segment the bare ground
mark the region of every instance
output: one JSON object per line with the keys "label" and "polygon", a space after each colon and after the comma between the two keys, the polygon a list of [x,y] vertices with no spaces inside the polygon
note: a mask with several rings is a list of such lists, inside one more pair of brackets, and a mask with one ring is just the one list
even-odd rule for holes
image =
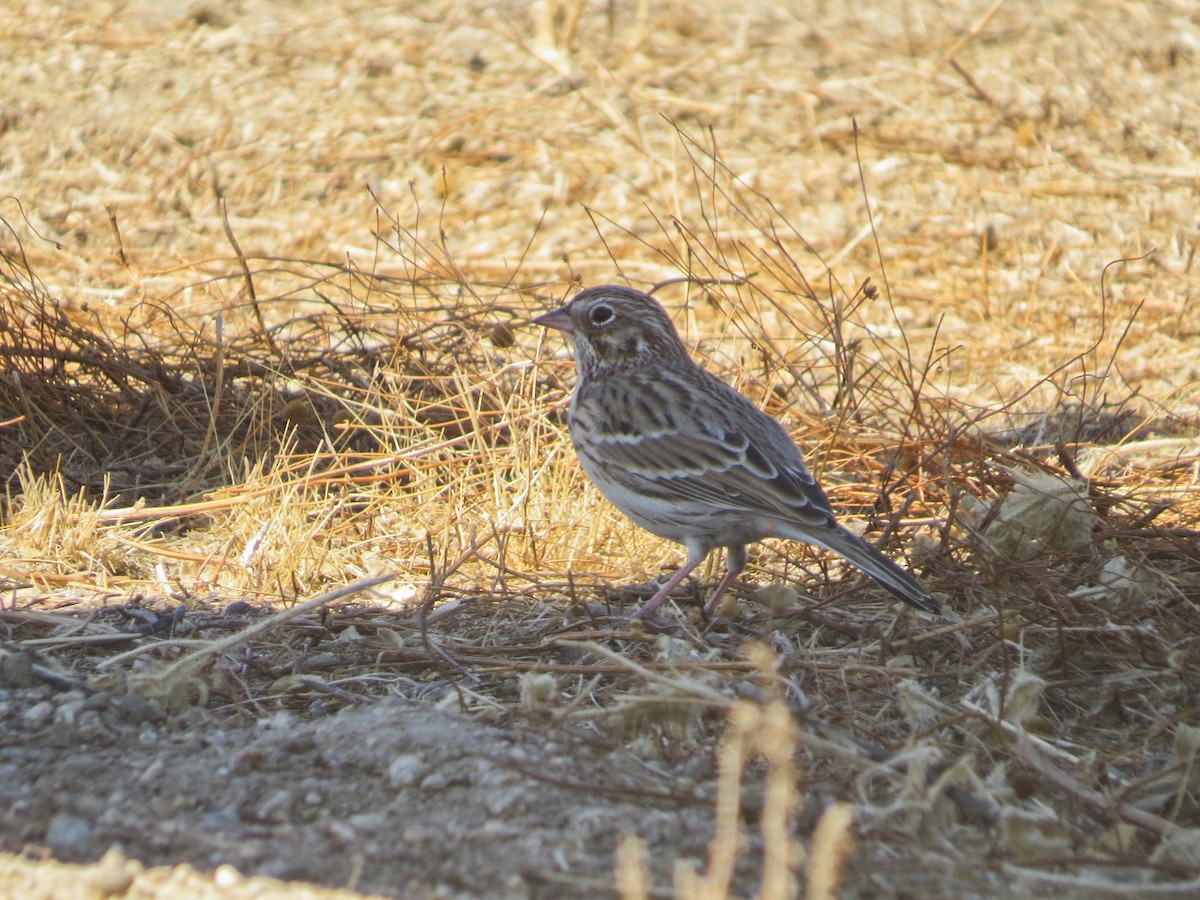
{"label": "bare ground", "polygon": [[351,885],[360,892],[392,896],[594,896],[610,886],[617,839],[635,823],[655,857],[660,880],[681,851],[700,859],[711,834],[711,797],[703,792],[705,761],[683,762],[662,773],[625,751],[597,749],[567,734],[528,723],[491,724],[472,716],[403,698],[350,706],[324,718],[307,721],[284,711],[255,722],[226,722],[203,714],[164,724],[160,716],[138,715],[110,698],[57,696],[51,702],[63,722],[29,730],[19,748],[6,747],[3,827],[7,841],[45,843],[59,860],[92,861],[113,845],[148,867],[187,863],[203,872],[225,865],[244,873],[333,885]]}

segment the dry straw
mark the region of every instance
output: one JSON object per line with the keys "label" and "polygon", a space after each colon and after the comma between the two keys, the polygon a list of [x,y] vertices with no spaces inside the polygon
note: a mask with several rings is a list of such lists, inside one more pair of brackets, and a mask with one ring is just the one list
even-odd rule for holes
{"label": "dry straw", "polygon": [[[113,42],[53,38],[107,28],[81,7],[44,9],[5,34],[24,90],[3,112],[5,189],[21,196],[0,225],[0,468],[6,479],[0,547],[4,671],[84,693],[134,690],[224,716],[313,711],[394,694],[442,702],[575,741],[594,736],[654,764],[664,797],[696,798],[714,812],[702,862],[627,837],[613,865],[623,896],[807,896],[1188,895],[1200,879],[1194,699],[1200,683],[1195,231],[1195,50],[1177,10],[1164,4],[962,5],[827,5],[808,14],[572,3],[540,5],[535,21],[500,22],[489,5],[463,6],[462,22],[331,9],[319,24],[290,7],[250,27],[223,9],[194,13],[165,44],[216,74],[145,90],[147,129],[116,107],[55,107],[58,98],[87,97]],[[523,325],[581,285],[618,280],[657,291],[700,361],[730,380],[798,437],[838,507],[942,595],[953,615],[937,623],[902,612],[833,559],[779,543],[756,548],[730,623],[703,623],[694,612],[711,570],[680,595],[670,638],[614,620],[676,552],[630,526],[585,486],[564,431],[572,373],[562,345]],[[160,33],[124,43],[113,99],[164,67]],[[285,53],[288,80],[256,67]],[[329,586],[372,589],[333,604]]]}

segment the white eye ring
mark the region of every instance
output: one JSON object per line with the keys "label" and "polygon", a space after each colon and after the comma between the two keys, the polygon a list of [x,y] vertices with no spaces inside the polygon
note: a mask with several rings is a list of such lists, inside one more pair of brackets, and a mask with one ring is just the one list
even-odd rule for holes
{"label": "white eye ring", "polygon": [[601,326],[608,324],[615,316],[610,306],[602,305],[595,306],[590,312],[589,317],[592,323],[596,325]]}

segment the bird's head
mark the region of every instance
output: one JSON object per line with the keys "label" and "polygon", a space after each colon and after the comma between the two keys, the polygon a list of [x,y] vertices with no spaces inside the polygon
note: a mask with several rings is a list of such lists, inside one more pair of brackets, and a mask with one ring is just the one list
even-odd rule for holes
{"label": "bird's head", "polygon": [[561,308],[533,319],[533,323],[563,331],[571,337],[581,375],[607,368],[617,368],[643,365],[648,363],[661,364],[690,359],[669,317],[657,300],[645,293],[623,286],[605,285],[582,290]]}

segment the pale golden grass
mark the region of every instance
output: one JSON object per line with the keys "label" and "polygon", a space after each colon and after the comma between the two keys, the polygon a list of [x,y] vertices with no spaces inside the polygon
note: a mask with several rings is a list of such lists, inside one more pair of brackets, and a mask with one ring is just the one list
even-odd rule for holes
{"label": "pale golden grass", "polygon": [[[591,675],[589,716],[618,730],[659,671],[742,678],[755,668],[733,639],[713,659],[663,662],[638,631],[603,633],[645,671],[590,654],[563,663],[551,648],[558,633],[595,638],[563,609],[616,599],[604,586],[637,584],[679,562],[679,552],[631,526],[583,482],[562,419],[573,373],[560,339],[524,325],[581,284],[686,280],[657,292],[700,360],[735,384],[798,436],[837,504],[918,564],[956,618],[945,624],[898,616],[833,561],[777,544],[754,549],[748,581],[794,587],[799,611],[744,605],[747,630],[770,638],[785,676],[823,707],[818,721],[791,699],[800,749],[794,765],[760,734],[789,735],[770,702],[742,709],[726,739],[718,833],[705,874],[682,874],[681,896],[724,896],[738,846],[727,815],[752,746],[770,761],[763,889],[790,896],[802,845],[809,896],[832,896],[849,853],[857,892],[994,891],[997,877],[1027,889],[1189,885],[1196,879],[1194,755],[1174,741],[1190,714],[1197,670],[1200,370],[1194,136],[1200,125],[1196,22],[1168,3],[829,4],[800,13],[749,6],[542,4],[531,16],[522,6],[329,3],[320,10],[262,0],[238,7],[123,4],[119,31],[105,3],[33,4],[0,15],[0,44],[11,60],[1,116],[0,195],[10,196],[0,237],[0,316],[7,370],[0,391],[0,462],[10,482],[0,552],[5,622],[31,641],[45,638],[49,606],[116,606],[140,595],[200,609],[242,598],[284,604],[385,571],[397,579],[344,619],[382,638],[348,666],[358,678],[393,666]],[[1018,469],[1041,477],[1082,478],[1098,520],[1090,548],[1021,560],[986,538]],[[1050,685],[1017,720],[1004,710],[1027,670]],[[626,897],[647,892],[636,844],[625,843],[619,872]],[[1099,584],[1103,566],[1121,556],[1138,572],[1139,594]],[[789,788],[844,800],[810,821],[793,813]],[[78,638],[112,637],[109,624],[57,617]],[[684,742],[714,752],[688,710]],[[437,620],[436,602],[463,601]]]}
{"label": "pale golden grass", "polygon": [[[688,695],[725,709],[729,721],[717,754],[718,775],[715,808],[715,833],[708,850],[706,871],[700,873],[691,863],[679,862],[674,871],[674,895],[682,900],[716,900],[730,896],[735,865],[742,854],[741,796],[746,769],[752,760],[761,759],[767,768],[759,827],[763,845],[759,897],[769,900],[798,896],[797,870],[808,867],[807,896],[816,900],[835,897],[841,865],[849,840],[845,804],[836,804],[824,812],[815,832],[812,856],[793,840],[790,824],[802,805],[798,791],[802,783],[796,768],[796,725],[773,671],[775,660],[764,646],[750,646],[746,652],[766,690],[763,703],[732,702],[699,684],[640,671],[649,683],[673,688],[679,700]],[[617,879],[622,900],[641,900],[649,896],[642,844],[634,834],[623,839],[618,852]],[[603,650],[592,648],[599,656],[606,656]]]}

